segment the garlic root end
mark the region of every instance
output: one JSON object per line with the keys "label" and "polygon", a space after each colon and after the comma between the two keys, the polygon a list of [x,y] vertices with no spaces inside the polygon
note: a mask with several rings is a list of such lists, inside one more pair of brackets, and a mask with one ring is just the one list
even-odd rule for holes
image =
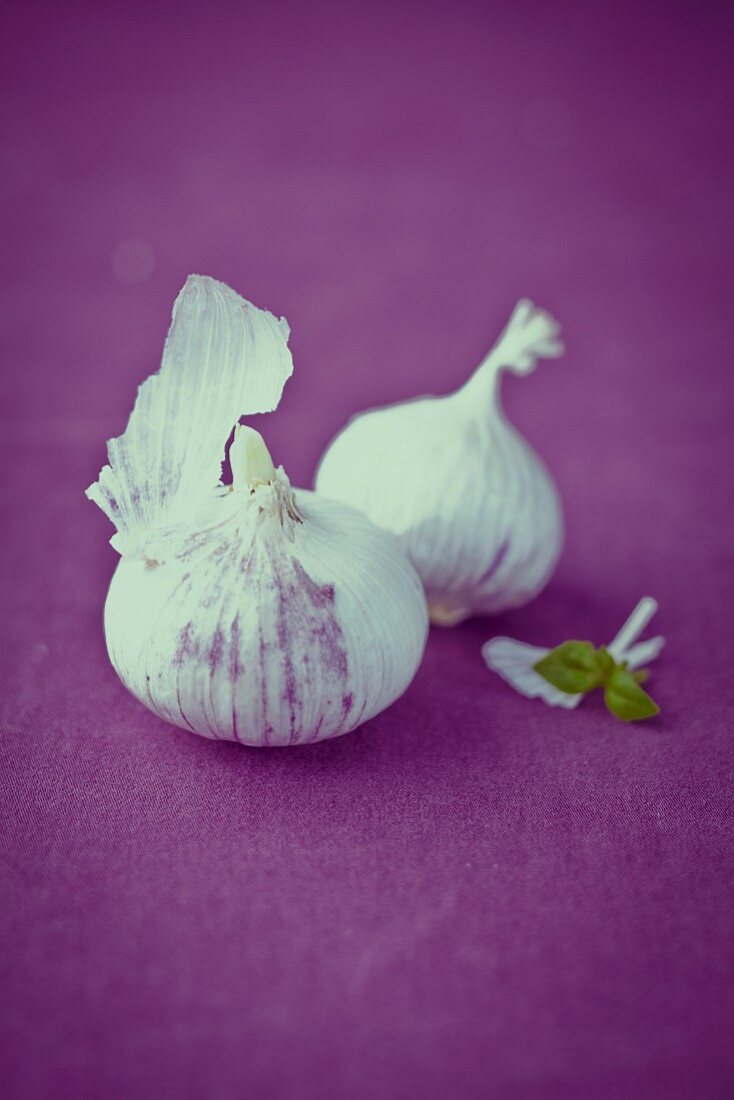
{"label": "garlic root end", "polygon": [[472,613],[470,609],[463,607],[457,607],[440,603],[428,602],[428,608],[429,618],[431,623],[437,626],[448,627],[456,625],[470,617]]}
{"label": "garlic root end", "polygon": [[564,347],[560,337],[560,327],[557,321],[547,312],[537,307],[528,299],[521,299],[516,306],[505,328],[480,368],[491,365],[493,370],[508,369],[519,374],[532,373],[539,358],[554,358],[563,354]]}

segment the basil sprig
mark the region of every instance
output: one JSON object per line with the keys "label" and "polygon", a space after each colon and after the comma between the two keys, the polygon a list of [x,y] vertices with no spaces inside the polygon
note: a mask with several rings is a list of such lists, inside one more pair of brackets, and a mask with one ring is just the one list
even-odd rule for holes
{"label": "basil sprig", "polygon": [[606,706],[617,717],[628,722],[651,717],[659,713],[660,709],[640,685],[648,676],[647,671],[629,672],[626,661],[616,662],[604,645],[596,649],[591,642],[579,641],[567,641],[550,651],[533,666],[544,679],[561,691],[568,694],[586,694],[598,688],[603,688]]}

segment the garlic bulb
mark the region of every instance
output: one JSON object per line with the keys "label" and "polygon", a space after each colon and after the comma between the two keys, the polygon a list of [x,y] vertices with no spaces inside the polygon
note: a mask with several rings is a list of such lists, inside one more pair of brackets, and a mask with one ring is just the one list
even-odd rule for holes
{"label": "garlic bulb", "polygon": [[456,392],[446,397],[426,397],[357,415],[323,454],[315,483],[318,492],[356,506],[378,525],[395,533],[420,575],[426,591],[432,622],[450,626],[478,613],[494,614],[529,601],[546,584],[560,555],[564,523],[555,486],[541,461],[505,418],[499,399],[499,376],[505,368],[517,374],[531,373],[538,357],[555,357],[562,353],[556,321],[527,301],[519,302],[498,342],[468,382]]}
{"label": "garlic bulb", "polygon": [[87,492],[118,528],[112,543],[122,553],[105,605],[105,632],[110,659],[124,684],[140,701],[165,720],[205,736],[256,745],[290,745],[319,740],[348,732],[392,703],[408,687],[422,658],[428,624],[420,580],[393,538],[350,507],[306,491],[293,492],[282,468],[275,469],[260,434],[239,424],[229,454],[234,484],[218,485],[224,444],[239,416],[274,408],[292,367],[287,345],[288,325],[239,298],[231,289],[210,279],[192,275],[177,300],[160,372],[143,383],[125,434],[108,445],[110,462]]}

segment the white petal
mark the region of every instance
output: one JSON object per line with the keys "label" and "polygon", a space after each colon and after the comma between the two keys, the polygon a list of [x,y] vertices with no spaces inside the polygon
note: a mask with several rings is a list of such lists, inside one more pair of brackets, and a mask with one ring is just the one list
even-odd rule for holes
{"label": "white petal", "polygon": [[489,668],[496,672],[520,693],[529,698],[541,698],[550,706],[559,706],[569,709],[576,707],[581,699],[582,695],[569,695],[558,690],[535,671],[533,666],[548,653],[550,649],[534,646],[503,637],[495,637],[486,642],[482,649],[482,654]]}
{"label": "white petal", "polygon": [[622,660],[626,655],[625,651],[635,642],[655,614],[658,608],[657,602],[651,597],[643,597],[638,603],[634,610],[608,647],[610,653],[617,660]]}
{"label": "white petal", "polygon": [[644,642],[639,643],[624,652],[624,658],[632,670],[637,669],[656,659],[659,655],[665,643],[665,639],[661,636],[657,636]]}
{"label": "white petal", "polygon": [[124,435],[108,442],[109,465],[103,468],[98,481],[86,491],[118,528],[111,544],[123,554],[140,554],[157,530],[190,520],[193,513],[219,481],[224,447],[233,426],[242,415],[271,411],[278,405],[284,384],[292,372],[287,323],[245,301],[226,285],[206,276],[190,276],[176,301],[159,372],[142,383]]}

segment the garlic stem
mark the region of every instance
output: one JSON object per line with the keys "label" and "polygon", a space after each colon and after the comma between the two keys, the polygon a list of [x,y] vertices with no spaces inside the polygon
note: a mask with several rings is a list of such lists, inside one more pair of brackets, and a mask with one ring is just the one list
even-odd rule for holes
{"label": "garlic stem", "polygon": [[563,345],[559,337],[559,325],[550,314],[538,308],[528,299],[521,299],[517,304],[505,328],[492,348],[480,365],[459,392],[471,394],[472,400],[482,397],[486,400],[495,392],[497,376],[502,369],[508,369],[517,374],[527,374],[533,371],[539,358],[552,358],[563,354]]}
{"label": "garlic stem", "polygon": [[246,425],[238,424],[235,429],[234,439],[230,448],[229,455],[233,478],[233,490],[238,491],[244,490],[251,491],[259,485],[271,483],[275,475],[275,469],[268,449],[260,433]]}

